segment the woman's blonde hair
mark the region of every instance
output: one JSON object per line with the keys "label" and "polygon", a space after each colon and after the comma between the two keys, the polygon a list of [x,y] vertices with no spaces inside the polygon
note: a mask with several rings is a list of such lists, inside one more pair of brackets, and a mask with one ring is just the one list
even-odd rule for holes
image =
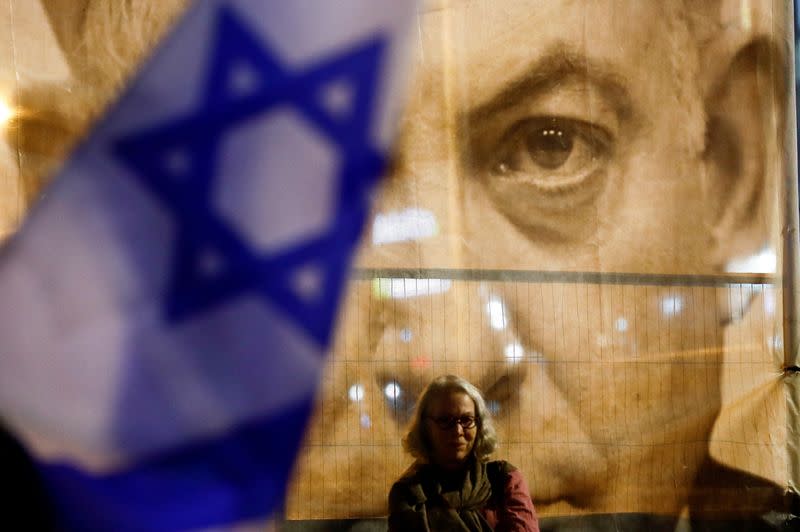
{"label": "woman's blonde hair", "polygon": [[491,416],[481,393],[476,387],[464,379],[454,375],[445,375],[434,379],[423,391],[418,401],[412,418],[406,433],[402,440],[403,448],[410,454],[418,460],[427,463],[431,462],[432,454],[431,444],[424,421],[427,415],[431,402],[436,398],[448,392],[460,392],[465,394],[473,400],[475,407],[477,430],[473,451],[474,456],[480,461],[486,461],[496,448],[497,439]]}

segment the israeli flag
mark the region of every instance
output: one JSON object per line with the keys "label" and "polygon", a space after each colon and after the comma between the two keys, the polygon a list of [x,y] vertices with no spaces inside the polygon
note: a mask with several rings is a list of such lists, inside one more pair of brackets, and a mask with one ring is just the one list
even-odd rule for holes
{"label": "israeli flag", "polygon": [[43,476],[61,527],[74,530],[173,530],[200,529],[250,521],[270,515],[283,500],[285,485],[308,417],[354,245],[367,215],[369,197],[383,168],[396,122],[406,31],[415,3],[395,0],[201,0],[192,7],[118,103],[69,161],[44,199],[0,256],[0,416],[31,451]]}

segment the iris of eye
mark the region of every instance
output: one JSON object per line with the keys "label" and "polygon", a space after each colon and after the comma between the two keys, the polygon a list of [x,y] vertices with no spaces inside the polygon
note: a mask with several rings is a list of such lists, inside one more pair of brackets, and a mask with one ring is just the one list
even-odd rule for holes
{"label": "iris of eye", "polygon": [[573,150],[574,144],[574,139],[572,134],[559,128],[547,127],[534,131],[526,140],[526,145],[530,156],[533,162],[539,166],[548,169],[556,169],[560,167],[567,161]]}

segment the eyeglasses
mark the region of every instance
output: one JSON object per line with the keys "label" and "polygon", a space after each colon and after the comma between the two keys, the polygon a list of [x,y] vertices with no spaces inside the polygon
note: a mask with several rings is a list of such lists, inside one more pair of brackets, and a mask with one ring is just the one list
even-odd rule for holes
{"label": "eyeglasses", "polygon": [[476,420],[475,416],[465,415],[458,417],[451,416],[429,417],[427,418],[431,420],[442,430],[449,430],[453,428],[458,424],[465,430],[474,428],[476,425]]}

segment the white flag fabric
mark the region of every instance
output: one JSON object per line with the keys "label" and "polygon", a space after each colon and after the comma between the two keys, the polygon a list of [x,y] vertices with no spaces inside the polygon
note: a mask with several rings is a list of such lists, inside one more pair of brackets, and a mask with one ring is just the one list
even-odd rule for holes
{"label": "white flag fabric", "polygon": [[368,210],[368,198],[385,161],[396,120],[406,29],[415,4],[390,0],[295,0],[288,2],[253,0],[202,0],[193,5],[113,109],[72,156],[45,197],[0,256],[0,416],[30,450],[43,477],[61,527],[76,530],[177,530],[213,527],[265,517],[281,503],[287,479],[308,416],[352,252]]}

